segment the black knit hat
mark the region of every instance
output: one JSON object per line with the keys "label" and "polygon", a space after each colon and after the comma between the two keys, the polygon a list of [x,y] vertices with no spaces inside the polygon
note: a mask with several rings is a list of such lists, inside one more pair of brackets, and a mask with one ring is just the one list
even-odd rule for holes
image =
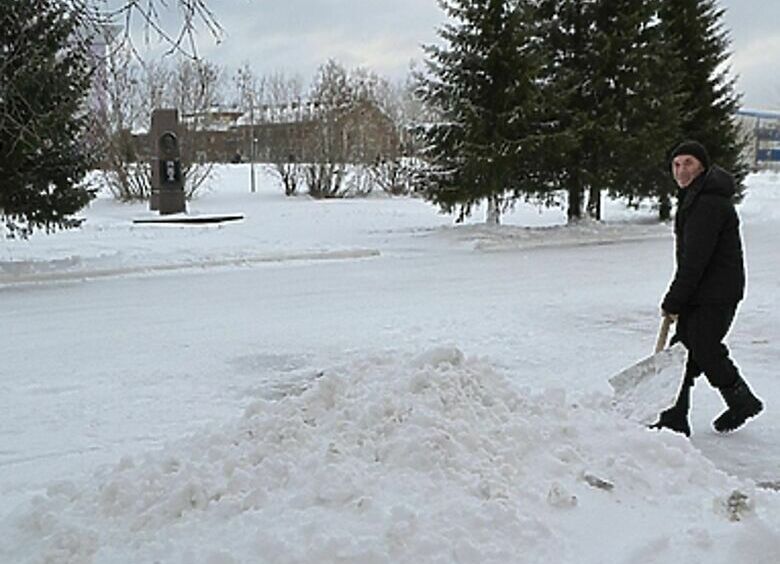
{"label": "black knit hat", "polygon": [[705,170],[710,169],[710,157],[705,147],[700,143],[694,140],[687,140],[676,146],[671,153],[670,160],[671,162],[677,155],[690,155],[699,160]]}

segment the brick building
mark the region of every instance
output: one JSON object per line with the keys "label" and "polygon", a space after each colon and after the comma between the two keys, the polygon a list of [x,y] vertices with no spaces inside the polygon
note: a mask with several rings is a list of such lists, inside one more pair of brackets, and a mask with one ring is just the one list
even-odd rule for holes
{"label": "brick building", "polygon": [[[281,107],[261,107],[253,115],[235,110],[215,110],[182,116],[183,131],[182,150],[184,159],[205,162],[249,162],[252,152],[252,133],[255,139],[254,148],[255,162],[325,162],[367,163],[399,157],[400,139],[394,123],[374,103],[362,102],[345,108],[335,109],[323,108],[316,104],[293,104]],[[150,145],[147,134],[133,134],[138,160],[150,158]]]}

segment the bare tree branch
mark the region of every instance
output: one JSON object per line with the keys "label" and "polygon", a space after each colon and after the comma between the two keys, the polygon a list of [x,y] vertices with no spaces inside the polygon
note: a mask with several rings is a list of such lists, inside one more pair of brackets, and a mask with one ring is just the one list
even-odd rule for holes
{"label": "bare tree branch", "polygon": [[[167,46],[165,55],[176,54],[193,59],[199,59],[197,37],[199,30],[204,29],[218,44],[223,39],[224,31],[215,14],[208,6],[208,0],[69,0],[70,3],[78,7],[88,14],[87,18],[95,29],[105,29],[111,26],[122,28],[121,43],[129,47],[140,58],[133,33],[139,26],[143,32],[144,42],[148,45],[154,39],[158,39]],[[177,12],[173,29],[166,21],[165,15],[175,8]]]}

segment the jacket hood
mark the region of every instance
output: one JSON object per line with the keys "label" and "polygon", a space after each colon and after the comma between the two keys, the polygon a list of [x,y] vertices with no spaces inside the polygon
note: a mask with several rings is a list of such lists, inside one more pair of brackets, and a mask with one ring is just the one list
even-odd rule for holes
{"label": "jacket hood", "polygon": [[704,174],[704,178],[700,190],[703,193],[718,195],[729,198],[733,197],[736,193],[736,185],[733,176],[728,172],[716,165],[712,165]]}
{"label": "jacket hood", "polygon": [[736,184],[732,175],[717,165],[713,165],[694,180],[690,187],[678,190],[680,195],[683,209],[688,207],[696,198],[700,194],[705,194],[714,195],[730,199],[736,194]]}

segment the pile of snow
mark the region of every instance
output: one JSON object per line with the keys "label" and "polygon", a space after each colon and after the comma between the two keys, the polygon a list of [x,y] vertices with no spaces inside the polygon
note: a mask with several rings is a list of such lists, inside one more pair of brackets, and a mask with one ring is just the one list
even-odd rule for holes
{"label": "pile of snow", "polygon": [[244,562],[293,563],[383,563],[632,562],[776,563],[780,558],[780,498],[720,472],[681,435],[651,432],[613,412],[607,396],[571,397],[562,389],[535,394],[512,387],[509,376],[482,358],[467,358],[456,348],[429,349],[413,359],[385,353],[330,368],[289,384],[284,396],[256,400],[239,420],[168,445],[164,450],[135,458],[125,457],[115,467],[102,469],[88,482],[61,482],[12,513],[5,524],[1,562],[114,563],[159,562],[225,564]]}
{"label": "pile of snow", "polygon": [[467,241],[473,249],[487,252],[538,248],[603,244],[627,243],[650,239],[669,238],[671,227],[652,218],[650,222],[638,221],[635,217],[631,222],[623,221],[598,222],[587,218],[573,224],[529,227],[516,225],[491,226],[483,224],[464,225],[455,230],[442,229],[438,231],[446,236],[453,236],[461,241]]}

